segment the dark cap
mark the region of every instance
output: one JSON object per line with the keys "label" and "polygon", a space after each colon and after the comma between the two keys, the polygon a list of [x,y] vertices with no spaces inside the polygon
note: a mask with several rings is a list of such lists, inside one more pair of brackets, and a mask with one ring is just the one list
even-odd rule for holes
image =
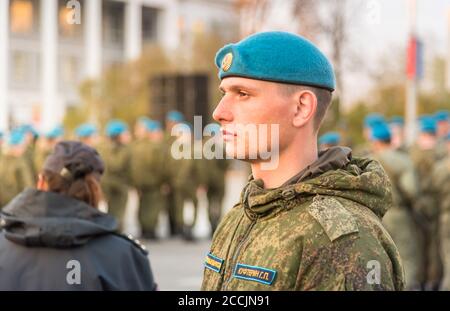
{"label": "dark cap", "polygon": [[95,172],[103,175],[104,169],[104,164],[98,152],[93,148],[80,142],[74,141],[62,141],[55,145],[53,151],[46,159],[43,169],[60,175],[66,179],[73,180],[73,179],[82,178],[86,175]]}

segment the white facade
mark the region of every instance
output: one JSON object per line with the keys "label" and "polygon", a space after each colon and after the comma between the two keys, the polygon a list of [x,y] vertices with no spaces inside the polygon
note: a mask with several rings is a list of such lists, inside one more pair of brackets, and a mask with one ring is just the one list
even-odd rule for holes
{"label": "white facade", "polygon": [[180,44],[182,36],[199,27],[232,32],[238,18],[233,6],[233,0],[31,0],[0,0],[0,130],[6,129],[14,124],[31,123],[43,130],[50,128],[62,121],[66,108],[79,102],[78,93],[79,83],[85,79],[98,77],[104,69],[113,64],[135,59],[140,56],[143,46],[148,43],[158,43],[171,51]]}

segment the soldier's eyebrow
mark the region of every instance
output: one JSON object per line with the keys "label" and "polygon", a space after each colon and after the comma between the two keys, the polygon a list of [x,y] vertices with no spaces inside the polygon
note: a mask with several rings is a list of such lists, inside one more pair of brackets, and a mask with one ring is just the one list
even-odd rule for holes
{"label": "soldier's eyebrow", "polygon": [[254,88],[244,85],[240,84],[234,84],[228,87],[219,86],[219,90],[223,93],[227,92],[225,91],[238,92],[243,90],[245,91],[252,92],[256,92],[257,90],[258,89]]}

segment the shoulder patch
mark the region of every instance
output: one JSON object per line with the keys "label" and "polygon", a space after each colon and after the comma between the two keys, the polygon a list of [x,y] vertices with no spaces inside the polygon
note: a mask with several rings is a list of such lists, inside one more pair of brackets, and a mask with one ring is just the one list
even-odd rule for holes
{"label": "shoulder patch", "polygon": [[331,241],[333,241],[340,237],[351,233],[355,233],[359,231],[357,224],[352,214],[337,200],[331,197],[325,196],[316,196],[308,209],[309,214],[318,221]]}
{"label": "shoulder patch", "polygon": [[136,238],[129,234],[128,235],[117,233],[114,234],[130,242],[131,243],[146,255],[148,255],[148,252],[145,246]]}

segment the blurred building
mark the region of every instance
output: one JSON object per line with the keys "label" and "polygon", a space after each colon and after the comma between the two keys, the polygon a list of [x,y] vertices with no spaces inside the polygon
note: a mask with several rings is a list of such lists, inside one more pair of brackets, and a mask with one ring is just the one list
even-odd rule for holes
{"label": "blurred building", "polygon": [[160,44],[169,50],[177,47],[181,40],[185,41],[188,34],[201,30],[219,31],[227,37],[233,30],[233,25],[237,24],[238,19],[229,18],[234,10],[234,0],[0,0],[0,131],[15,123],[32,122],[42,129],[50,128],[57,123],[61,122],[67,107],[78,103],[78,84],[85,79],[98,77],[104,69],[112,65],[137,58],[146,44]]}

